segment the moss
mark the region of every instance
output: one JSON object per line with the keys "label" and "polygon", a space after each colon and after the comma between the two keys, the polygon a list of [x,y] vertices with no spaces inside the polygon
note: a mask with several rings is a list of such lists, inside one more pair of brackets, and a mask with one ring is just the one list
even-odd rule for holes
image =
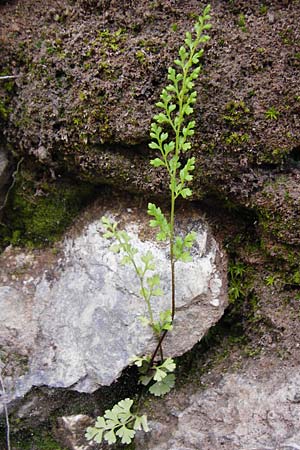
{"label": "moss", "polygon": [[233,128],[239,128],[248,124],[248,122],[250,114],[250,110],[247,106],[244,101],[230,101],[225,107],[225,113],[223,116],[223,118],[227,125],[231,126]]}
{"label": "moss", "polygon": [[[14,91],[14,81],[2,81],[1,85],[0,96],[0,121],[7,121],[8,117],[9,117],[10,111],[9,105]],[[5,70],[0,72],[0,76],[3,76],[10,75],[10,72],[7,70]]]}
{"label": "moss", "polygon": [[6,106],[4,101],[0,99],[0,119],[6,120],[8,117],[9,110],[8,109]]}
{"label": "moss", "polygon": [[22,431],[15,434],[12,433],[12,448],[16,450],[68,450],[63,447],[61,447],[51,434],[50,431],[43,428],[36,428],[38,429]]}
{"label": "moss", "polygon": [[136,59],[138,60],[140,64],[144,64],[146,60],[145,54],[142,50],[138,50],[135,55]]}
{"label": "moss", "polygon": [[232,133],[227,134],[227,136],[225,138],[225,143],[229,145],[241,145],[248,142],[250,139],[250,138],[249,134],[245,133],[232,132]]}
{"label": "moss", "polygon": [[19,376],[23,375],[28,372],[29,364],[29,360],[28,355],[21,354],[8,348],[4,348],[0,346],[0,361],[4,364],[4,368],[2,370],[2,375],[7,376]]}
{"label": "moss", "polygon": [[238,17],[237,24],[240,29],[244,32],[247,32],[246,23],[245,15],[242,13],[240,13]]}
{"label": "moss", "polygon": [[22,170],[19,174],[15,185],[12,191],[6,208],[4,212],[0,233],[2,244],[7,244],[33,246],[42,246],[53,242],[58,239],[66,228],[71,222],[85,204],[92,198],[96,191],[92,185],[67,180],[56,182],[38,180],[27,170]]}

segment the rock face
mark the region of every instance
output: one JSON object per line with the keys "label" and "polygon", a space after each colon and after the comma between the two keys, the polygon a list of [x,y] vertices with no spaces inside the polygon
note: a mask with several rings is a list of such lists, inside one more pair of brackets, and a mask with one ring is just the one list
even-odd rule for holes
{"label": "rock face", "polygon": [[78,415],[74,416],[60,417],[57,422],[56,434],[59,440],[66,448],[74,450],[96,450],[96,447],[100,448],[98,444],[88,443],[84,436],[87,427],[93,425],[94,421],[88,416],[82,415]]}
{"label": "rock face", "polygon": [[[158,245],[146,225],[148,218],[135,207],[128,208],[123,204],[110,210],[98,209],[96,213],[97,220],[93,220],[75,237],[67,237],[63,243],[61,256],[54,261],[54,270],[46,264],[41,270],[37,265],[35,253],[27,255],[19,253],[9,256],[9,249],[2,255],[2,264],[10,268],[7,275],[2,275],[2,285],[0,289],[0,339],[4,344],[3,350],[11,355],[18,354],[28,358],[23,374],[16,379],[7,377],[7,382],[14,391],[14,397],[21,396],[33,386],[68,387],[83,392],[92,392],[102,385],[110,385],[128,364],[132,355],[148,354],[156,344],[149,327],[144,328],[138,317],[146,314],[146,306],[138,296],[139,288],[134,271],[130,266],[122,267],[118,262],[119,256],[109,251],[110,242],[102,237],[100,218],[103,213],[123,223],[132,240],[133,245],[142,253],[151,250],[157,262],[157,270],[161,278],[164,295],[161,299],[157,297],[153,303],[155,314],[170,307],[168,259],[168,249]],[[193,263],[176,263],[177,291],[177,311],[174,330],[166,340],[165,354],[176,356],[190,349],[222,315],[227,304],[226,291],[226,259],[206,225],[195,210],[189,209],[179,218],[179,230],[195,230],[197,234]],[[46,260],[49,252],[39,252],[39,260]],[[26,274],[22,274],[24,265]]]}
{"label": "rock face", "polygon": [[[132,192],[165,193],[168,188],[165,174],[149,168],[150,151],[148,147],[150,120],[157,111],[155,104],[167,80],[167,68],[171,65],[184,38],[185,31],[192,29],[195,15],[199,14],[205,5],[197,0],[187,2],[134,0],[129,2],[80,0],[72,2],[65,0],[57,4],[31,0],[4,3],[0,6],[1,52],[0,72],[16,71],[21,76],[16,79],[16,91],[6,108],[4,129],[7,141],[18,156],[30,157],[35,166],[33,173],[45,168],[53,174],[70,173],[77,178],[99,184],[107,183]],[[197,161],[194,177],[194,196],[199,199],[206,193],[256,211],[262,229],[277,224],[272,235],[275,249],[296,241],[299,249],[299,214],[292,223],[285,223],[299,208],[299,141],[300,133],[299,56],[300,48],[299,31],[300,7],[298,2],[269,2],[264,6],[257,0],[232,2],[215,1],[212,6],[212,23],[211,38],[205,49],[202,74],[195,87],[200,96],[195,106],[196,132],[193,144],[193,153]],[[6,93],[0,90],[0,100],[5,103]],[[37,16],[32,18],[33,7]]]}
{"label": "rock face", "polygon": [[3,149],[0,146],[0,189],[4,186],[8,179],[8,167],[9,163],[7,157],[7,156]]}
{"label": "rock face", "polygon": [[[8,182],[9,176],[9,162],[6,153],[0,144],[0,208],[2,205],[4,200],[5,194],[4,196],[3,188],[6,184]],[[1,208],[0,210],[0,216],[1,214]]]}
{"label": "rock face", "polygon": [[137,448],[147,450],[209,450],[221,448],[225,450],[298,450],[300,446],[300,434],[299,430],[300,410],[299,400],[300,384],[299,367],[285,366],[281,364],[269,370],[262,369],[259,362],[245,373],[232,373],[224,376],[221,382],[214,387],[199,391],[190,398],[187,407],[182,409],[175,406],[164,412],[170,417],[167,422],[155,422],[151,423],[153,431],[148,435],[140,435],[136,442]]}

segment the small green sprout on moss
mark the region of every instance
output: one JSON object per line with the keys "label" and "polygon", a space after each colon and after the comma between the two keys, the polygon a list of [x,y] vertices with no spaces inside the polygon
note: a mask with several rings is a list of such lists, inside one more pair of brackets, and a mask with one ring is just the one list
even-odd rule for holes
{"label": "small green sprout on moss", "polygon": [[278,110],[276,110],[276,108],[272,106],[265,112],[265,117],[268,119],[273,120],[277,120],[280,114]]}
{"label": "small green sprout on moss", "polygon": [[267,5],[263,4],[261,4],[259,8],[259,12],[262,16],[263,15],[267,14],[268,10],[268,9]]}
{"label": "small green sprout on moss", "polygon": [[247,32],[246,23],[246,19],[244,14],[242,13],[240,14],[239,14],[237,22],[238,27],[244,32]]}
{"label": "small green sprout on moss", "polygon": [[293,283],[297,285],[300,285],[300,270],[296,270],[298,271],[294,272],[292,279]]}
{"label": "small green sprout on moss", "polygon": [[274,286],[276,282],[277,278],[275,275],[270,275],[266,277],[265,281],[267,286]]}
{"label": "small green sprout on moss", "polygon": [[[195,121],[188,118],[194,113],[193,107],[196,101],[197,93],[194,89],[195,81],[199,76],[201,68],[199,61],[205,50],[198,48],[210,39],[205,33],[211,28],[210,19],[210,5],[208,5],[194,26],[194,36],[187,31],[184,43],[179,50],[179,57],[174,62],[177,68],[168,68],[168,78],[169,82],[160,95],[160,100],[156,105],[161,111],[153,117],[150,134],[152,140],[149,146],[157,155],[149,162],[152,166],[164,171],[169,180],[170,198],[170,211],[166,216],[159,207],[152,203],[148,203],[148,213],[151,218],[149,223],[150,227],[157,229],[156,240],[168,242],[170,255],[171,291],[170,309],[159,313],[159,318],[155,317],[152,306],[155,297],[163,295],[153,255],[150,251],[142,254],[132,245],[130,236],[126,231],[118,229],[118,225],[106,217],[102,217],[105,238],[112,240],[111,251],[120,255],[122,264],[132,266],[136,273],[140,289],[140,296],[147,305],[148,317],[141,318],[143,324],[151,327],[157,339],[157,345],[151,356],[134,357],[133,362],[139,369],[141,383],[149,388],[149,392],[156,396],[166,395],[174,386],[176,364],[172,358],[163,359],[163,342],[168,332],[172,330],[176,310],[175,295],[176,284],[175,275],[175,265],[177,261],[188,262],[192,261],[191,250],[197,234],[192,231],[183,236],[177,236],[175,232],[175,210],[176,200],[181,197],[185,199],[193,195],[190,186],[196,161],[194,157],[185,157],[186,152],[192,149],[191,139],[194,134]],[[89,427],[86,434],[87,439],[101,443],[103,438],[110,444],[115,443],[118,436],[122,443],[130,443],[134,436],[136,428],[148,431],[146,418],[133,415],[130,410],[134,400],[126,399],[114,406],[112,410],[106,411],[103,417],[97,417],[96,427]]]}
{"label": "small green sprout on moss", "polygon": [[244,296],[245,292],[244,293],[243,279],[246,272],[246,268],[245,267],[242,263],[239,262],[235,263],[231,263],[229,266],[228,275],[229,273],[229,286],[228,291],[230,304],[235,302],[239,299]]}
{"label": "small green sprout on moss", "polygon": [[233,100],[228,103],[225,107],[225,113],[223,116],[223,118],[228,125],[233,128],[244,126],[247,124],[250,113],[250,109],[249,108],[245,103],[244,101],[235,101]]}
{"label": "small green sprout on moss", "polygon": [[94,427],[88,427],[85,435],[88,440],[94,440],[95,442],[100,444],[104,439],[110,444],[116,443],[117,437],[120,438],[122,444],[130,444],[137,430],[143,430],[148,433],[149,429],[147,422],[147,418],[145,415],[139,416],[131,412],[131,408],[133,404],[133,400],[128,398],[119,402],[110,410],[106,410],[103,417],[98,417]]}

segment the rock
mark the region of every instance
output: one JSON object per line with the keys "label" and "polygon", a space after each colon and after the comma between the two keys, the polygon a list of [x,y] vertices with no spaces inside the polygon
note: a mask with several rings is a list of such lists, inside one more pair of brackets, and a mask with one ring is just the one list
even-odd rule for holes
{"label": "rock", "polygon": [[[33,386],[47,386],[51,388],[71,388],[80,392],[92,392],[104,385],[110,385],[130,362],[131,356],[147,354],[155,348],[156,342],[149,327],[144,328],[138,317],[146,314],[146,306],[138,296],[139,288],[134,270],[129,266],[121,267],[118,256],[109,251],[110,242],[102,237],[100,231],[100,217],[104,214],[125,224],[126,229],[132,238],[132,243],[143,253],[149,250],[154,254],[165,294],[161,299],[156,298],[153,307],[156,317],[161,310],[170,309],[170,277],[168,267],[168,248],[157,244],[147,226],[148,216],[135,207],[126,208],[124,203],[108,210],[100,206],[92,219],[77,236],[66,238],[62,246],[62,255],[50,266],[45,265],[39,269],[37,259],[48,261],[50,250],[39,251],[36,257],[33,251],[27,256],[16,252],[11,260],[4,252],[1,262],[10,267],[5,276],[5,282],[0,288],[0,307],[2,314],[0,324],[0,339],[7,353],[27,354],[27,371],[17,378],[12,375],[5,380],[10,399],[22,396]],[[196,230],[197,240],[193,250],[193,262],[186,264],[178,262],[176,266],[177,288],[177,312],[173,331],[166,340],[164,349],[165,355],[178,356],[191,349],[222,315],[227,304],[226,287],[226,258],[203,220],[195,209],[189,208],[179,218],[179,230]],[[25,271],[19,270],[24,261],[28,261]]]}
{"label": "rock", "polygon": [[84,436],[86,430],[88,426],[89,426],[95,423],[90,417],[85,415],[80,414],[73,416],[67,416],[58,418],[57,423],[55,434],[61,444],[65,447],[71,450],[91,450],[97,447],[99,448],[99,445],[90,443],[88,443]]}
{"label": "rock", "polygon": [[[192,30],[195,14],[201,13],[199,2],[195,0],[183,4],[166,0],[153,4],[145,0],[128,3],[125,9],[123,3],[111,1],[101,2],[83,0],[70,3],[65,0],[61,4],[46,8],[32,0],[25,0],[16,7],[14,3],[1,9],[1,24],[5,38],[1,51],[3,62],[7,67],[20,61],[23,76],[16,80],[18,88],[11,102],[11,112],[6,131],[7,140],[17,154],[35,156],[37,167],[46,164],[48,168],[65,172],[66,168],[77,177],[97,183],[107,183],[136,192],[164,192],[168,189],[163,170],[158,177],[156,171],[149,170],[149,130],[151,119],[157,112],[155,105],[163,88],[167,82],[167,68],[172,64],[183,41],[185,31]],[[200,95],[195,107],[196,130],[194,152],[198,165],[194,173],[194,195],[201,199],[204,192],[227,196],[245,206],[249,203],[249,198],[275,177],[279,179],[281,171],[289,173],[299,160],[299,63],[296,50],[291,52],[292,44],[297,45],[298,28],[300,13],[299,5],[294,2],[288,6],[275,3],[260,11],[256,1],[247,2],[245,33],[237,23],[237,15],[244,11],[242,3],[231,8],[226,2],[218,1],[212,7],[213,32],[205,50],[204,71],[195,86]],[[266,113],[271,107],[279,109],[278,120],[267,119]],[[23,24],[17,33],[12,30],[12,17]],[[36,10],[39,21],[32,21],[32,7]],[[47,41],[39,42],[42,33],[48,36]]]}
{"label": "rock", "polygon": [[4,188],[8,181],[10,173],[9,166],[9,162],[6,153],[0,144],[0,218],[1,216],[1,207],[3,203],[5,198],[5,194],[6,190]]}
{"label": "rock", "polygon": [[[45,4],[30,0],[24,0],[17,5],[11,1],[1,8],[1,29],[2,33],[1,60],[3,71],[22,66],[22,76],[18,77],[9,104],[9,119],[5,125],[5,138],[17,157],[25,157],[25,163],[31,161],[29,169],[35,176],[48,171],[50,184],[62,173],[98,185],[107,184],[136,193],[152,193],[166,195],[168,184],[164,170],[149,169],[149,160],[154,156],[148,146],[151,119],[158,111],[155,105],[167,80],[168,67],[172,65],[186,32],[193,27],[195,14],[202,13],[198,0],[183,3],[164,0],[154,3],[145,0],[127,2],[126,9],[122,2],[89,0],[67,1],[45,8]],[[253,1],[229,6],[227,2],[218,1],[213,4],[211,40],[205,46],[203,63],[204,70],[194,86],[199,94],[195,107],[196,125],[192,151],[197,162],[193,176],[193,194],[195,199],[202,199],[205,194],[214,208],[214,198],[257,214],[258,227],[262,230],[267,222],[276,224],[275,234],[272,238],[272,255],[280,257],[279,246],[299,241],[299,226],[292,226],[293,207],[300,207],[288,195],[299,194],[299,150],[300,132],[299,109],[299,50],[291,48],[297,45],[300,11],[298,2],[271,3],[261,8]],[[284,207],[273,198],[270,216],[265,195],[270,183],[283,185],[278,200],[286,203]],[[237,16],[245,13],[245,26],[239,26]],[[39,21],[32,21],[32,7],[36,12]],[[32,230],[32,239],[36,239],[37,230]],[[268,117],[274,108],[276,118]],[[47,40],[41,40],[40,35],[47,35]],[[274,195],[278,189],[273,185]]]}
{"label": "rock", "polygon": [[[265,360],[263,364],[257,363],[252,365],[252,369],[245,372],[225,374],[220,383],[207,389],[198,390],[190,399],[186,399],[188,406],[182,409],[173,405],[166,409],[160,404],[165,416],[172,417],[166,425],[165,419],[161,422],[154,422],[152,426],[153,432],[146,434],[139,434],[136,439],[136,447],[145,450],[200,450],[209,450],[221,448],[225,450],[283,450],[300,448],[300,433],[299,429],[300,409],[298,396],[300,391],[300,382],[299,367],[284,366],[280,361],[277,367],[266,371],[262,376],[262,365],[269,362]],[[180,393],[174,393],[179,402]]]}
{"label": "rock", "polygon": [[6,183],[7,183],[9,175],[9,162],[7,156],[2,147],[0,147],[0,188],[1,190]]}

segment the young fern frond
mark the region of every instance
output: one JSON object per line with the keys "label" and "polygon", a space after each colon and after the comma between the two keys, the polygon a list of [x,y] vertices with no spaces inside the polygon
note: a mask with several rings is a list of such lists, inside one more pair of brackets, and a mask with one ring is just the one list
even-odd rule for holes
{"label": "young fern frond", "polygon": [[[149,204],[148,213],[156,218],[150,221],[150,227],[159,227],[158,240],[169,240],[170,252],[171,280],[171,313],[173,321],[175,314],[175,262],[179,260],[185,262],[191,261],[190,249],[195,238],[195,233],[190,234],[183,238],[175,236],[175,203],[178,197],[187,198],[192,196],[192,190],[188,185],[192,180],[196,162],[194,157],[188,158],[183,167],[180,156],[192,148],[191,138],[194,134],[195,121],[190,119],[197,97],[197,93],[194,89],[194,83],[200,74],[201,68],[199,63],[204,51],[198,48],[210,39],[206,32],[211,28],[210,19],[210,4],[204,10],[203,15],[199,17],[194,27],[194,33],[187,32],[184,43],[179,50],[178,58],[174,61],[176,68],[172,67],[168,68],[168,79],[169,83],[162,91],[159,102],[155,105],[162,111],[155,115],[151,124],[150,136],[152,140],[149,146],[152,150],[159,151],[161,156],[151,160],[150,164],[155,167],[163,167],[167,172],[169,179],[169,188],[171,192],[169,223],[158,207],[153,204]],[[166,334],[164,332],[160,345]]]}

